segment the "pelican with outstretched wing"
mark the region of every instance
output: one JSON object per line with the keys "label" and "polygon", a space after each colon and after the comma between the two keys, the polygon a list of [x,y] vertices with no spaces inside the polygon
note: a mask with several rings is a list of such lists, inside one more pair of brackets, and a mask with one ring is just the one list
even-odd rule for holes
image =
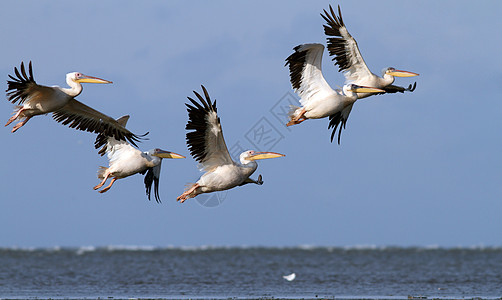
{"label": "pelican with outstretched wing", "polygon": [[[329,54],[334,57],[335,65],[339,65],[339,71],[343,71],[348,83],[353,83],[357,85],[369,86],[382,89],[387,93],[392,93],[410,91],[414,91],[416,87],[416,81],[413,85],[409,84],[408,88],[392,85],[396,77],[409,77],[418,76],[419,74],[412,72],[400,70],[390,67],[383,70],[382,77],[376,75],[371,72],[365,62],[360,52],[356,41],[350,34],[345,26],[342,18],[340,6],[338,6],[338,17],[335,13],[331,5],[329,6],[330,14],[325,10],[321,15],[327,23],[324,27],[324,31],[327,36],[327,46]],[[361,99],[373,95],[370,93],[358,93],[358,98]]]}
{"label": "pelican with outstretched wing", "polygon": [[[74,99],[82,92],[82,83],[99,83],[104,84],[113,82],[107,80],[82,74],[78,72],[74,72],[66,74],[66,80],[70,88],[63,88],[56,86],[49,87],[37,84],[34,80],[31,61],[30,61],[27,74],[23,61],[21,64],[20,69],[14,68],[14,72],[16,77],[9,75],[7,94],[8,100],[15,104],[20,104],[15,107],[14,114],[8,121],[5,126],[7,126],[17,119],[21,120],[13,127],[12,132],[16,131],[27,123],[33,116],[51,113],[56,121],[68,126],[79,130],[92,132],[109,136],[113,136],[118,140],[126,140],[130,142],[134,145],[141,137],[134,134],[118,124],[116,120]],[[103,145],[95,145],[98,148]]]}
{"label": "pelican with outstretched wing", "polygon": [[[103,193],[108,191],[116,180],[130,176],[139,173],[145,175],[144,181],[149,201],[153,184],[154,186],[154,195],[157,202],[160,203],[159,188],[159,182],[162,159],[167,158],[174,159],[185,158],[184,156],[176,153],[159,149],[158,148],[143,152],[135,148],[126,141],[118,141],[112,136],[107,136],[103,134],[99,134],[95,144],[104,145],[98,154],[102,155],[107,154],[109,161],[109,167],[100,167],[98,171],[98,178],[103,180],[93,188],[96,190],[100,188],[106,183],[108,178],[112,178],[109,185],[98,192]],[[130,116],[126,115],[116,120],[121,126],[125,127]]]}
{"label": "pelican with outstretched wing", "polygon": [[200,103],[189,97],[188,98],[191,104],[186,104],[189,118],[186,129],[191,131],[186,134],[187,145],[193,158],[199,162],[201,169],[205,172],[196,183],[191,184],[182,195],[177,198],[181,203],[200,194],[231,189],[234,187],[250,183],[261,185],[263,182],[260,175],[257,181],[249,178],[257,168],[256,160],[283,157],[283,154],[271,152],[257,152],[250,150],[243,152],[240,156],[240,163],[233,161],[224,140],[220,120],[217,114],[216,101],[212,102],[205,87],[202,86],[204,97],[195,91],[194,92]]}
{"label": "pelican with outstretched wing", "polygon": [[339,126],[338,137],[338,144],[340,144],[341,131],[345,126],[352,107],[358,98],[358,93],[377,93],[384,92],[384,90],[368,86],[362,86],[354,84],[347,84],[343,86],[342,90],[333,90],[326,81],[323,76],[321,67],[324,48],[323,44],[303,44],[294,48],[295,52],[286,59],[286,66],[289,66],[290,74],[290,80],[293,88],[300,97],[301,107],[293,106],[289,113],[290,120],[287,124],[287,126],[298,124],[308,119],[317,119],[329,117],[330,121],[328,129],[334,128],[330,138],[332,142],[338,126]]}

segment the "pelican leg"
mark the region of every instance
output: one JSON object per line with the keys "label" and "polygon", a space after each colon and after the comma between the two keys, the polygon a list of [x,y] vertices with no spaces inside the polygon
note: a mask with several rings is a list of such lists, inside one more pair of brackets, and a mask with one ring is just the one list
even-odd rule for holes
{"label": "pelican leg", "polygon": [[262,185],[263,183],[262,176],[261,173],[256,181],[250,178],[247,178],[244,182],[239,185],[240,186],[242,186],[248,184],[253,184]]}
{"label": "pelican leg", "polygon": [[109,185],[103,189],[97,192],[102,193],[103,193],[109,190],[113,184],[117,179],[115,176],[114,179],[113,177]]}
{"label": "pelican leg", "polygon": [[181,195],[178,198],[177,196],[177,201],[181,201],[179,202],[182,203],[188,199],[190,198],[190,194],[194,192],[200,185],[197,183],[196,183],[193,185]]}
{"label": "pelican leg", "polygon": [[404,89],[407,91],[412,92],[416,89],[416,81],[412,86],[411,83],[408,87],[408,88]]}
{"label": "pelican leg", "polygon": [[297,119],[296,124],[299,124],[308,119],[304,116],[303,116],[298,120]]}
{"label": "pelican leg", "polygon": [[96,190],[102,187],[105,183],[111,174],[107,172],[106,173],[103,180],[97,185],[92,189]]}
{"label": "pelican leg", "polygon": [[285,125],[288,126],[288,127],[294,125],[299,124],[307,119],[306,118],[304,115],[306,112],[306,110],[304,109],[302,109],[299,115],[293,118]]}
{"label": "pelican leg", "polygon": [[263,185],[262,175],[260,174],[258,177],[256,182],[254,183],[258,185]]}
{"label": "pelican leg", "polygon": [[16,112],[16,114],[11,117],[5,125],[6,126],[8,126],[10,124],[19,117],[19,115],[26,109],[22,107]]}
{"label": "pelican leg", "polygon": [[29,117],[24,117],[26,118],[22,121],[16,124],[13,128],[11,132],[13,133],[17,131],[20,127],[24,126],[31,118],[31,116]]}

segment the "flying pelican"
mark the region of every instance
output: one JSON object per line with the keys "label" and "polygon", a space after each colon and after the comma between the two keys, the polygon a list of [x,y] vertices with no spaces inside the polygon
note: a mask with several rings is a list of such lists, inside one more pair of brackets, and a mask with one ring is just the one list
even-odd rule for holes
{"label": "flying pelican", "polygon": [[194,93],[199,100],[200,104],[190,97],[187,97],[192,104],[186,104],[189,118],[186,128],[188,130],[194,130],[186,134],[187,144],[191,154],[200,164],[200,168],[205,172],[196,183],[191,184],[182,195],[177,198],[181,203],[200,194],[230,189],[234,187],[250,183],[262,185],[261,174],[257,181],[249,178],[257,168],[256,160],[283,157],[283,154],[271,152],[257,152],[250,150],[243,152],[240,156],[240,163],[234,162],[229,154],[228,149],[225,143],[219,118],[217,114],[216,99],[212,104],[208,93],[205,87],[201,86],[204,93],[205,100],[201,95],[194,91]]}
{"label": "flying pelican", "polygon": [[[162,159],[167,158],[175,159],[186,158],[182,155],[156,148],[145,152],[140,151],[125,141],[118,141],[113,137],[108,137],[103,134],[99,134],[95,144],[106,144],[99,152],[100,155],[107,153],[109,164],[108,168],[101,166],[98,171],[98,178],[103,180],[99,184],[94,187],[94,190],[101,188],[106,182],[109,177],[112,177],[110,184],[98,192],[101,193],[108,191],[116,180],[130,176],[137,173],[146,174],[144,180],[147,194],[149,201],[153,182],[154,186],[154,193],[156,202],[161,203],[158,189]],[[117,119],[117,123],[125,127],[130,116],[127,115]]]}
{"label": "flying pelican", "polygon": [[294,48],[295,52],[286,59],[286,65],[289,65],[291,83],[294,90],[301,98],[300,102],[302,107],[293,106],[289,114],[290,120],[287,124],[287,126],[298,124],[308,119],[316,119],[329,117],[330,121],[328,129],[334,128],[330,138],[332,142],[338,126],[340,125],[338,136],[338,144],[340,144],[341,131],[345,126],[352,107],[358,98],[358,93],[375,93],[384,92],[384,90],[366,86],[362,86],[354,84],[347,84],[343,86],[342,90],[333,90],[326,81],[323,76],[321,71],[322,57],[324,49],[323,44],[303,44]]}
{"label": "flying pelican", "polygon": [[[343,71],[348,82],[358,85],[375,87],[385,90],[386,93],[392,93],[409,91],[412,92],[416,87],[416,82],[412,87],[411,83],[408,88],[392,85],[394,81],[395,77],[409,77],[418,76],[419,74],[407,71],[397,70],[391,66],[382,71],[382,78],[372,73],[367,66],[359,50],[356,40],[350,34],[345,26],[342,18],[340,6],[338,6],[338,10],[339,16],[336,15],[330,4],[330,9],[331,15],[324,9],[325,15],[321,14],[328,25],[324,25],[324,31],[327,36],[327,46],[329,54],[333,57],[335,64],[339,66],[339,71]],[[358,98],[361,99],[373,95],[370,93],[358,93]]]}
{"label": "flying pelican", "polygon": [[[128,140],[133,144],[141,138],[121,126],[114,119],[95,110],[74,99],[77,96],[82,92],[82,87],[81,83],[99,83],[104,84],[113,82],[107,80],[85,75],[78,72],[74,72],[66,74],[66,80],[70,88],[63,88],[56,86],[50,87],[37,84],[34,79],[31,60],[28,68],[29,76],[27,75],[23,61],[21,64],[20,71],[15,67],[14,70],[16,77],[9,75],[11,80],[7,81],[8,85],[7,94],[8,100],[14,104],[18,103],[19,105],[15,107],[14,114],[8,121],[5,126],[7,126],[17,119],[22,120],[13,127],[12,132],[16,131],[27,123],[34,116],[53,112],[53,118],[58,122],[80,130],[98,133],[102,133],[108,136],[113,136],[119,140]],[[95,145],[98,148],[103,145]]]}

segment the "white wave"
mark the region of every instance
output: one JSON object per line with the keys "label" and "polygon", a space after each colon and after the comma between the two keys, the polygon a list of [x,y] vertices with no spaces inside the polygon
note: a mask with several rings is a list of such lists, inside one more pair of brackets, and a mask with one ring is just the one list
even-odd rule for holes
{"label": "white wave", "polygon": [[437,250],[442,248],[439,245],[435,244],[430,244],[432,245],[427,245],[424,247],[422,247],[423,249],[428,250]]}
{"label": "white wave", "polygon": [[107,251],[111,251],[109,252],[116,251],[154,251],[160,248],[157,248],[159,247],[144,245],[145,246],[135,245],[110,245],[103,248]]}
{"label": "white wave", "polygon": [[379,246],[372,244],[362,244],[360,245],[344,246],[343,249],[346,250],[385,250],[386,247],[384,246]]}
{"label": "white wave", "polygon": [[35,247],[26,247],[12,246],[10,247],[0,247],[0,250],[5,251],[12,251],[29,252],[33,252],[37,250],[37,248]]}
{"label": "white wave", "polygon": [[96,247],[92,246],[83,246],[76,249],[76,254],[78,255],[82,255],[88,252],[92,252],[96,251]]}
{"label": "white wave", "polygon": [[301,250],[314,250],[319,248],[318,246],[307,244],[302,244],[304,245],[299,245],[296,247],[294,248],[297,248]]}
{"label": "white wave", "polygon": [[72,251],[79,255],[90,252],[99,251],[145,251],[168,250],[195,251],[224,250],[298,250],[306,251],[323,250],[331,252],[335,251],[372,250],[384,251],[387,250],[414,250],[418,251],[451,250],[476,250],[498,251],[502,250],[502,245],[496,246],[488,246],[481,244],[466,246],[442,246],[435,244],[420,246],[384,246],[372,244],[364,244],[341,246],[319,246],[308,244],[303,244],[295,246],[260,246],[238,245],[202,245],[192,246],[186,245],[182,246],[172,245],[162,246],[140,245],[118,245],[98,246],[64,247],[60,246],[48,247],[9,246],[5,247],[0,247],[0,251],[24,251],[28,252],[41,251],[51,252],[62,251]]}
{"label": "white wave", "polygon": [[240,249],[247,249],[250,247],[246,246],[240,246],[236,247],[232,246],[224,246],[204,245],[200,245],[198,246],[170,246],[169,250],[170,249],[186,251],[198,251],[219,250]]}
{"label": "white wave", "polygon": [[62,250],[62,247],[60,246],[53,246],[55,247],[47,248],[46,247],[46,251],[53,252],[58,252]]}

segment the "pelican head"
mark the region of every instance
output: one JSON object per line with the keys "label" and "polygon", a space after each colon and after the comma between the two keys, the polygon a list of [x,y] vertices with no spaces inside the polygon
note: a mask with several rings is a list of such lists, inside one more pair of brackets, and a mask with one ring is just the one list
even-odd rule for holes
{"label": "pelican head", "polygon": [[254,161],[262,159],[276,158],[280,157],[284,157],[286,155],[282,154],[273,152],[257,152],[253,150],[249,150],[244,152],[240,155],[240,160],[242,164],[245,164]]}
{"label": "pelican head", "polygon": [[383,76],[388,75],[396,77],[412,77],[420,75],[417,73],[406,71],[400,70],[396,70],[396,69],[392,67],[389,67],[383,70]]}
{"label": "pelican head", "polygon": [[150,155],[155,156],[161,158],[178,159],[185,158],[185,156],[172,152],[163,150],[158,148],[151,150],[149,152]]}
{"label": "pelican head", "polygon": [[376,93],[385,92],[384,90],[377,88],[370,87],[357,85],[355,84],[346,84],[348,85],[344,85],[343,90],[345,94],[349,96],[352,93]]}
{"label": "pelican head", "polygon": [[96,83],[105,84],[112,83],[112,81],[110,81],[95,77],[91,76],[85,75],[79,72],[73,72],[67,74],[67,81],[71,80],[71,81],[79,83]]}

